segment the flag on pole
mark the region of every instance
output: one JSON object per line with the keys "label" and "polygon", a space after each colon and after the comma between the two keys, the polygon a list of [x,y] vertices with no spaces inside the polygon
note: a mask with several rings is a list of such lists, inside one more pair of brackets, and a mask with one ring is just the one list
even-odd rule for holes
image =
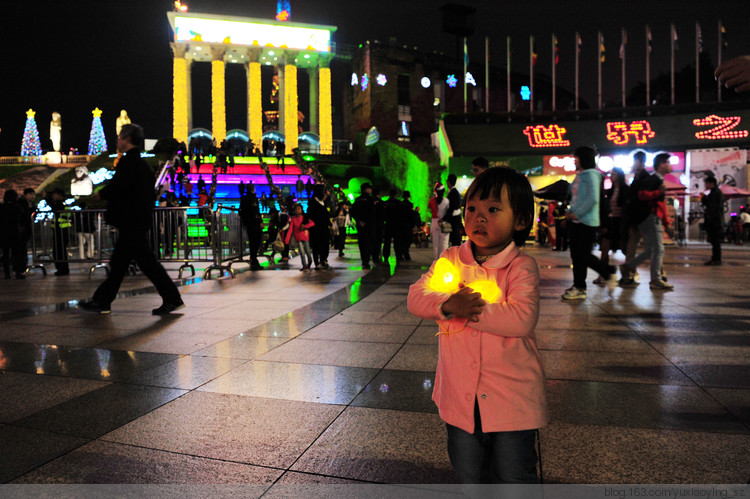
{"label": "flag on pole", "polygon": [[559,64],[560,52],[557,36],[553,34],[554,46],[554,64],[557,65]]}
{"label": "flag on pole", "polygon": [[671,24],[672,37],[672,41],[674,48],[675,51],[679,51],[678,41],[678,37],[676,29],[674,25],[675,24]]}
{"label": "flag on pole", "polygon": [[725,27],[722,22],[720,26],[720,30],[721,42],[723,48],[727,48],[728,46],[727,33]]}
{"label": "flag on pole", "polygon": [[600,44],[599,51],[600,56],[600,60],[603,64],[605,61],[605,52],[606,52],[603,35],[600,34],[600,41],[599,39]]}
{"label": "flag on pole", "polygon": [[648,54],[653,52],[652,47],[652,34],[649,26],[646,27],[647,33],[647,50]]}
{"label": "flag on pole", "polygon": [[580,53],[582,49],[582,39],[580,35],[577,35],[577,52]]}
{"label": "flag on pole", "polygon": [[532,44],[532,66],[535,66],[537,62],[538,57],[538,53],[536,47],[535,41],[533,41]]}
{"label": "flag on pole", "polygon": [[622,32],[622,36],[621,43],[619,51],[619,57],[620,59],[624,59],[625,55],[625,51],[627,43],[627,32],[623,27]]}

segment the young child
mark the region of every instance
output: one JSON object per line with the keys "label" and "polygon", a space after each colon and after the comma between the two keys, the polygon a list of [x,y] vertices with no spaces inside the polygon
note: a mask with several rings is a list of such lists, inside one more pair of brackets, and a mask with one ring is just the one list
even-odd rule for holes
{"label": "young child", "polygon": [[294,215],[290,221],[290,226],[286,234],[285,243],[289,244],[291,236],[293,235],[298,244],[302,267],[299,271],[305,271],[309,270],[312,262],[312,255],[309,240],[309,228],[315,225],[313,221],[309,220],[307,216],[303,214],[303,210],[300,204],[294,205]]}
{"label": "young child", "polygon": [[[536,443],[537,430],[548,422],[542,363],[535,341],[534,330],[538,320],[540,295],[538,266],[533,258],[518,251],[532,229],[533,199],[530,184],[524,176],[509,168],[495,166],[480,174],[469,187],[465,199],[465,229],[469,240],[460,246],[445,249],[440,260],[409,289],[408,308],[410,313],[439,323],[439,355],[433,395],[441,417],[447,423],[448,451],[451,462],[462,483],[538,483]],[[446,267],[452,269],[453,277],[446,276],[444,281],[457,283],[455,292],[436,291],[431,283],[434,273],[439,277]],[[499,293],[485,301],[471,286],[481,289],[478,280],[499,288]]]}

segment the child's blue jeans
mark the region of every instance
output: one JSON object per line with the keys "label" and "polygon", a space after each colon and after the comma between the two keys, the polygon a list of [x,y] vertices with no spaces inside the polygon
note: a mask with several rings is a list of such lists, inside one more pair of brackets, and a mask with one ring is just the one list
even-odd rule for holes
{"label": "child's blue jeans", "polygon": [[310,246],[309,241],[298,241],[298,247],[300,255],[301,261],[303,267],[309,267],[312,262],[312,258]]}
{"label": "child's blue jeans", "polygon": [[475,401],[475,432],[471,434],[447,423],[448,449],[450,460],[461,482],[465,484],[494,483],[537,484],[539,480],[536,467],[537,463],[536,440],[536,430],[531,430],[483,433],[481,429],[481,421],[478,403]]}

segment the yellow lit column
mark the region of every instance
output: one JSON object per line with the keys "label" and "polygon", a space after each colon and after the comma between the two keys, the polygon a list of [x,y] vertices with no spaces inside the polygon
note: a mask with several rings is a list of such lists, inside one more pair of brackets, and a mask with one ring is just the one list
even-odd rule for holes
{"label": "yellow lit column", "polygon": [[226,47],[211,47],[212,59],[212,127],[212,134],[218,146],[226,137],[226,117],[225,94],[225,68],[224,55],[226,51]]}
{"label": "yellow lit column", "polygon": [[320,67],[319,72],[319,126],[320,150],[322,154],[332,154],[332,111],[331,88],[331,72],[329,67]]}
{"label": "yellow lit column", "polygon": [[186,84],[187,106],[187,118],[188,134],[193,128],[193,116],[192,93],[192,70],[193,60],[189,53],[186,56]]}
{"label": "yellow lit column", "polygon": [[297,67],[288,63],[284,68],[284,90],[283,94],[284,102],[284,128],[283,132],[285,136],[286,151],[289,155],[294,148],[298,148],[298,102],[297,79]]}
{"label": "yellow lit column", "polygon": [[248,135],[255,145],[255,147],[262,148],[263,123],[262,100],[261,71],[261,65],[258,59],[258,54],[250,50],[250,61],[247,67],[247,90],[248,114],[247,118],[248,124]]}
{"label": "yellow lit column", "polygon": [[189,113],[188,90],[188,62],[185,58],[185,54],[187,49],[187,44],[172,42],[171,46],[173,54],[173,137],[179,142],[187,142],[188,136],[188,119]]}

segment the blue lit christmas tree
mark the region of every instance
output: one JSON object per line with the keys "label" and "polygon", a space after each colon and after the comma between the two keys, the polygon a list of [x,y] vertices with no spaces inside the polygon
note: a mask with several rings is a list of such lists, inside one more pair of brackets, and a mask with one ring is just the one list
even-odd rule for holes
{"label": "blue lit christmas tree", "polygon": [[97,107],[93,112],[93,118],[88,149],[88,155],[98,155],[107,151],[107,146],[103,128],[101,121],[101,117],[102,111]]}
{"label": "blue lit christmas tree", "polygon": [[27,118],[23,135],[21,153],[22,156],[38,156],[42,155],[42,151],[37,127],[34,116],[35,116],[35,112],[31,108],[26,112]]}

